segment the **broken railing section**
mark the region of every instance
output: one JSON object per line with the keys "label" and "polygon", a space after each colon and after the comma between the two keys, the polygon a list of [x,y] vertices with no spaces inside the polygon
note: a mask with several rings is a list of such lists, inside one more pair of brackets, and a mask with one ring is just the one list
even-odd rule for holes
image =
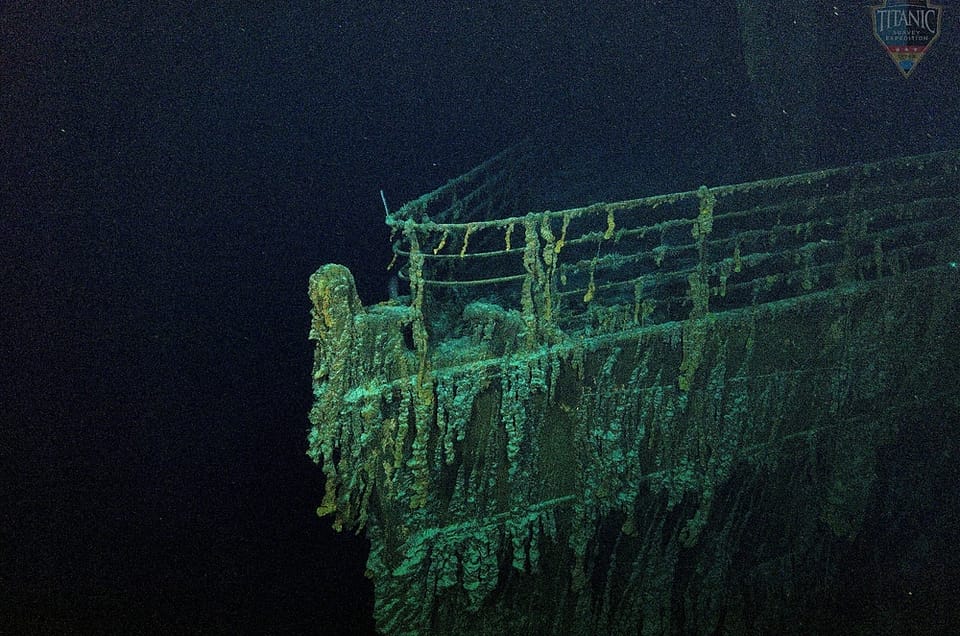
{"label": "broken railing section", "polygon": [[[956,151],[758,181],[564,210],[527,213],[510,205],[467,205],[492,196],[504,182],[504,198],[517,190],[516,179],[503,177],[512,155],[508,153],[494,161],[489,179],[481,168],[462,184],[457,181],[404,207],[386,220],[395,235],[394,253],[402,276],[419,288],[429,337],[444,340],[457,316],[448,314],[474,301],[492,302],[521,312],[531,344],[555,341],[558,331],[613,332],[626,327],[687,319],[707,302],[717,311],[812,293],[859,280],[870,280],[943,263],[936,251],[941,233],[951,230],[959,213]],[[512,177],[529,173],[518,168]]]}

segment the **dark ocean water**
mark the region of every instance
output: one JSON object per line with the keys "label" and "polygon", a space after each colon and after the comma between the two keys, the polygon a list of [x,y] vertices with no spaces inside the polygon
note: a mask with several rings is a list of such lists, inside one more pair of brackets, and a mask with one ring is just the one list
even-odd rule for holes
{"label": "dark ocean water", "polygon": [[[560,199],[626,191],[638,196],[946,148],[960,145],[959,14],[947,8],[941,37],[910,79],[902,78],[870,32],[869,18],[860,6],[816,3],[806,11],[784,10],[784,33],[805,33],[794,20],[814,20],[817,41],[796,37],[797,81],[779,78],[789,104],[762,98],[748,81],[736,8],[733,2],[451,2],[138,3],[76,2],[64,7],[17,1],[0,5],[0,315],[3,425],[0,447],[0,633],[372,633],[372,585],[363,577],[366,545],[360,537],[338,535],[313,513],[322,496],[322,472],[305,457],[311,362],[307,276],[321,264],[338,261],[353,270],[364,303],[386,298],[390,254],[380,190],[393,208],[428,191],[521,138],[532,137],[584,158]],[[771,155],[760,130],[792,129],[802,138],[796,154]]]}

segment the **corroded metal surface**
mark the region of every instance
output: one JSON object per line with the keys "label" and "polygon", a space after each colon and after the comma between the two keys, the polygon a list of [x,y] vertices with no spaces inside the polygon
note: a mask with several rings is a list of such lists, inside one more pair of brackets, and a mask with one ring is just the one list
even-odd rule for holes
{"label": "corroded metal surface", "polygon": [[328,265],[312,277],[315,400],[309,454],[322,465],[328,484],[318,513],[372,540],[368,570],[376,586],[378,627],[385,634],[484,634],[737,633],[781,629],[791,617],[808,615],[837,575],[831,550],[856,538],[868,513],[883,505],[874,492],[879,450],[903,433],[902,424],[934,404],[960,405],[958,355],[958,184],[956,154],[947,154],[553,213],[483,219],[471,218],[462,200],[494,202],[493,191],[513,193],[497,160],[468,175],[487,189],[451,195],[455,182],[433,196],[455,201],[426,220],[430,194],[387,220],[402,233],[397,248],[412,289],[407,302],[361,307],[347,269]]}

